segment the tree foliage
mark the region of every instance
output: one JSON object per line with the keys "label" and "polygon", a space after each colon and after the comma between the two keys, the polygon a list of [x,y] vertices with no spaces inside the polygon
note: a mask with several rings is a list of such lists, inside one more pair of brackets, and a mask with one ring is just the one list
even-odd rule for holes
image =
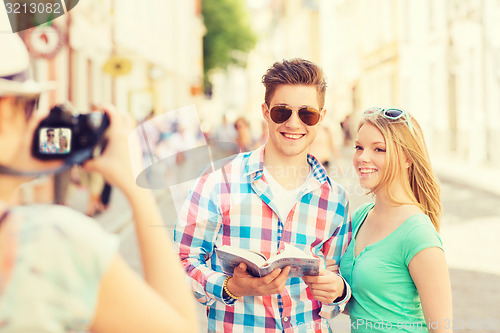
{"label": "tree foliage", "polygon": [[256,36],[250,25],[248,13],[244,0],[202,0],[202,12],[205,26],[207,31],[203,39],[204,73],[205,77],[205,82],[208,82],[208,75],[211,70],[216,68],[225,69],[231,64],[237,64],[244,65],[245,58],[240,55],[246,55],[254,46],[256,42]]}

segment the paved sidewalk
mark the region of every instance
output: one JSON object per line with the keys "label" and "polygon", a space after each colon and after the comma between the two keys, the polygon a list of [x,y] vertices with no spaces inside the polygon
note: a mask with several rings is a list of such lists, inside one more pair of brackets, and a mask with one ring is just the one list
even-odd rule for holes
{"label": "paved sidewalk", "polygon": [[[444,243],[449,267],[452,286],[455,324],[455,332],[500,332],[500,270],[500,216],[477,217],[456,223],[448,223],[446,214],[445,214],[441,231],[441,235]],[[441,181],[460,185],[464,188],[478,189],[489,193],[490,197],[497,197],[500,206],[500,167],[472,166],[450,157],[436,155],[433,159],[433,167]],[[479,205],[480,201],[474,204]]]}
{"label": "paved sidewalk", "polygon": [[451,156],[436,156],[431,156],[433,169],[441,180],[458,184],[469,187],[483,190],[500,196],[500,167],[473,165],[468,164]]}

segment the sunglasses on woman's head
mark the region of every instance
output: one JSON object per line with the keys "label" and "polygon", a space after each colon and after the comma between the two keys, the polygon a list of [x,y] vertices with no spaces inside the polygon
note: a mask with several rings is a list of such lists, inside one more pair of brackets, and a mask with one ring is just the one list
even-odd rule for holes
{"label": "sunglasses on woman's head", "polygon": [[392,120],[397,120],[404,116],[407,124],[412,134],[414,134],[413,128],[411,123],[409,114],[403,110],[395,108],[390,108],[386,109],[378,107],[372,107],[367,109],[363,112],[363,116],[368,116],[380,113],[386,118]]}
{"label": "sunglasses on woman's head", "polygon": [[[280,124],[288,120],[291,116],[293,112],[293,107],[286,105],[277,105],[273,107],[269,110],[269,108],[266,103],[266,106],[270,112],[270,116],[273,122]],[[320,118],[320,113],[317,109],[310,107],[300,107],[298,110],[298,115],[301,121],[305,124],[309,126],[314,126],[319,122]]]}

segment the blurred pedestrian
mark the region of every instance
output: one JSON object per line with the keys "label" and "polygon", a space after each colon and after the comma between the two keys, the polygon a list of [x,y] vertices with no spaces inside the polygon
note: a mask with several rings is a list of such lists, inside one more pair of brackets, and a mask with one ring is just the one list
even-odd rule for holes
{"label": "blurred pedestrian", "polygon": [[[328,319],[342,311],[350,296],[349,288],[338,274],[323,268],[327,259],[339,260],[350,239],[348,212],[348,200],[344,190],[327,176],[326,171],[316,159],[306,153],[315,136],[317,127],[324,117],[325,83],[322,70],[311,62],[300,58],[275,63],[262,78],[266,90],[262,113],[268,125],[269,139],[266,145],[256,150],[240,154],[215,172],[204,174],[194,181],[191,192],[179,215],[174,236],[179,246],[179,252],[195,295],[199,302],[207,306],[208,332],[307,332],[313,327],[316,332],[330,332]],[[223,273],[215,251],[220,245],[229,245],[261,253],[267,258],[282,252],[287,243],[321,258],[322,264],[318,276],[288,278],[290,267],[275,270],[267,276],[258,278],[250,275],[243,263],[236,267],[232,276]]]}
{"label": "blurred pedestrian", "polygon": [[350,115],[346,115],[344,119],[340,124],[343,132],[344,138],[344,146],[349,146],[352,140],[351,130]]}
{"label": "blurred pedestrian", "polygon": [[[140,138],[140,142],[142,154],[142,162],[146,172],[145,176],[148,183],[153,184],[163,177],[163,171],[162,166],[156,163],[159,159],[157,152],[160,141],[160,131],[157,125],[154,121],[154,111],[151,111],[145,119],[138,124]],[[150,167],[155,165],[161,167]]]}
{"label": "blurred pedestrian", "polygon": [[100,173],[112,184],[119,187],[125,194],[133,211],[146,283],[127,265],[118,253],[118,237],[104,232],[95,221],[68,208],[54,205],[15,206],[11,203],[18,187],[31,179],[31,175],[62,167],[63,161],[40,161],[31,155],[32,140],[37,126],[47,113],[33,113],[41,92],[48,87],[25,80],[30,63],[28,53],[21,39],[15,34],[0,34],[0,44],[6,52],[0,52],[0,143],[2,150],[0,161],[0,318],[1,332],[71,332],[85,330],[96,332],[196,332],[197,321],[196,312],[177,257],[173,253],[164,228],[150,228],[163,223],[152,193],[137,187],[132,174],[127,141],[133,125],[130,117],[108,110],[111,124],[108,130],[109,142],[106,151],[99,157],[85,163],[85,170]]}
{"label": "blurred pedestrian", "polygon": [[252,134],[248,120],[244,117],[238,117],[235,122],[234,126],[236,130],[237,134],[236,139],[236,143],[238,146],[240,152],[247,152],[253,149],[255,145],[255,141]]}
{"label": "blurred pedestrian", "polygon": [[263,119],[261,122],[261,134],[259,138],[255,141],[254,148],[252,149],[256,149],[266,144],[268,140],[269,136],[269,133],[268,126],[267,122]]}
{"label": "blurred pedestrian", "polygon": [[[87,207],[87,216],[94,216],[103,212],[109,209],[109,205],[111,197],[112,189],[111,184],[101,177],[97,178],[95,174],[90,174],[86,176],[89,178],[89,201]],[[100,106],[93,104],[91,107],[91,112],[102,112]],[[101,149],[105,151],[107,143],[105,141]]]}
{"label": "blurred pedestrian", "polygon": [[[352,288],[352,297],[348,305],[352,332],[392,332],[396,328],[401,332],[452,332],[452,315],[452,303],[450,281],[442,243],[438,233],[442,209],[440,198],[440,186],[431,168],[429,157],[421,129],[415,118],[403,110],[394,109],[370,108],[363,113],[363,118],[358,128],[353,161],[361,186],[375,195],[375,202],[362,205],[352,216],[352,240],[340,263],[340,271]],[[429,328],[425,323],[433,323]]]}
{"label": "blurred pedestrian", "polygon": [[[54,201],[56,204],[65,205],[67,196],[68,188],[70,183],[70,179],[71,171],[68,169],[54,175]],[[67,137],[63,135],[59,136],[59,141],[58,154],[65,154],[69,153],[69,149]]]}
{"label": "blurred pedestrian", "polygon": [[105,211],[110,208],[109,207],[110,199],[111,199],[112,187],[108,182],[105,182],[103,188],[103,189],[100,195],[101,211]]}
{"label": "blurred pedestrian", "polygon": [[89,172],[82,169],[82,176],[84,179],[83,184],[87,186],[88,194],[88,198],[86,211],[86,215],[92,217],[96,215],[101,213],[104,209],[101,200],[101,194],[104,188],[105,183],[104,179],[100,173],[94,172]]}
{"label": "blurred pedestrian", "polygon": [[[54,203],[61,205],[66,205],[67,201],[67,196],[71,179],[71,169],[66,169],[55,174],[53,183],[54,187]],[[70,143],[67,136],[63,134],[62,128],[58,130],[58,143],[57,154],[68,154],[70,151]],[[61,104],[56,106],[62,110],[67,110],[68,106],[65,104]]]}
{"label": "blurred pedestrian", "polygon": [[60,172],[54,175],[54,203],[61,205],[66,205],[67,194],[68,192],[69,186],[71,179],[71,169],[67,169]]}
{"label": "blurred pedestrian", "polygon": [[213,133],[209,137],[209,143],[211,147],[211,150],[217,152],[217,155],[228,157],[239,153],[240,150],[236,142],[238,134],[233,122],[228,121],[227,115],[223,115],[221,124],[214,129]]}
{"label": "blurred pedestrian", "polygon": [[216,128],[213,134],[213,139],[219,142],[227,142],[234,143],[236,139],[237,135],[237,131],[233,125],[233,124],[229,122],[226,116],[227,115],[223,115],[221,124],[217,127]]}
{"label": "blurred pedestrian", "polygon": [[326,126],[322,122],[318,127],[317,135],[315,139],[312,143],[309,149],[309,153],[318,159],[329,172],[331,167],[336,166],[337,168],[337,174],[344,174],[340,163],[341,157],[338,149],[335,143],[331,130]]}

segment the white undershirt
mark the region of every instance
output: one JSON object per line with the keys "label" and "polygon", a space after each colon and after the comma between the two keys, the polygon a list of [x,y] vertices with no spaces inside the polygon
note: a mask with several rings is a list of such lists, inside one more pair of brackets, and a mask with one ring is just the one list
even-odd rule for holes
{"label": "white undershirt", "polygon": [[282,220],[285,220],[293,207],[297,201],[297,197],[299,193],[303,188],[307,182],[308,178],[312,175],[310,171],[308,175],[305,182],[300,186],[295,189],[287,190],[280,185],[269,172],[265,166],[263,172],[273,195],[273,202],[276,206],[278,210],[280,216]]}

